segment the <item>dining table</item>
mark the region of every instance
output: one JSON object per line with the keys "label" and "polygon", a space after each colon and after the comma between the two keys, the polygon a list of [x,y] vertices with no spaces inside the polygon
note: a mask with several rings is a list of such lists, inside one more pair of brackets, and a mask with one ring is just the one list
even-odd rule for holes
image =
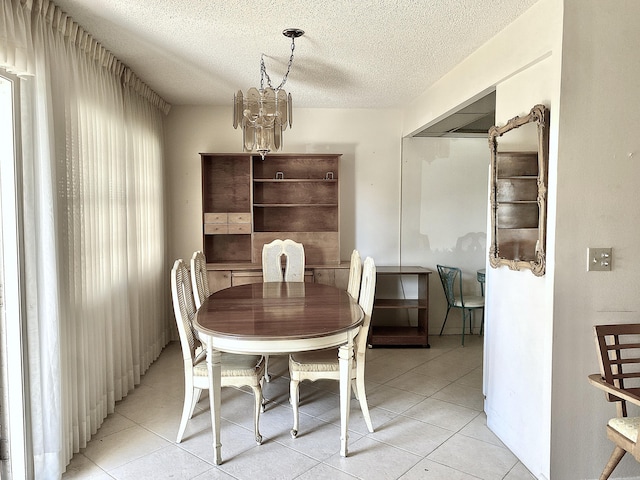
{"label": "dining table", "polygon": [[214,461],[216,465],[222,464],[220,426],[221,352],[254,355],[286,354],[337,347],[340,373],[340,454],[346,458],[348,451],[348,427],[351,391],[350,374],[353,362],[353,342],[364,319],[363,311],[356,301],[344,290],[332,286],[310,282],[266,282],[234,286],[215,292],[205,299],[194,318],[193,325],[205,347],[210,386],[210,408],[213,436]]}

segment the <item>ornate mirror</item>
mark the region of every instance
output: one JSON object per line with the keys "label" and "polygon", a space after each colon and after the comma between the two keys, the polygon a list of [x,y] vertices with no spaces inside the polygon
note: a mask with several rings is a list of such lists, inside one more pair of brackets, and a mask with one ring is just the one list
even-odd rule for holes
{"label": "ornate mirror", "polygon": [[495,268],[505,265],[513,270],[530,269],[536,277],[544,275],[546,262],[546,222],[549,109],[543,105],[535,105],[527,116],[511,118],[504,126],[494,126],[489,129],[489,144],[491,152],[491,165],[490,169],[491,181],[490,199],[491,203],[491,241],[489,255],[490,265]]}

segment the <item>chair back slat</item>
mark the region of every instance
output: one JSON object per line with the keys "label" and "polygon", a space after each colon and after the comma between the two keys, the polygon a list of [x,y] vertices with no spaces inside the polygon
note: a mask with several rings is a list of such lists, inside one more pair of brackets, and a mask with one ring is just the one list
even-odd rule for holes
{"label": "chair back slat", "polygon": [[[621,359],[612,359],[610,363],[618,365],[629,364],[636,364],[640,363],[640,358],[623,358]],[[623,350],[618,350],[618,352],[625,351]]]}
{"label": "chair back slat", "polygon": [[358,300],[360,290],[362,273],[362,262],[361,257],[358,251],[354,249],[351,255],[350,264],[350,268],[348,281],[347,292],[356,300]]}
{"label": "chair back slat", "polygon": [[206,266],[206,259],[202,251],[195,251],[190,262],[191,280],[196,309],[199,309],[206,298],[211,294],[208,281]]}
{"label": "chair back slat", "polygon": [[640,348],[640,343],[628,343],[630,344],[620,345],[609,345],[608,344],[607,349],[611,350],[618,349],[635,349]]}
{"label": "chair back slat", "polygon": [[640,372],[636,372],[632,373],[616,374],[615,373],[612,377],[615,381],[615,379],[634,378],[640,378]]}

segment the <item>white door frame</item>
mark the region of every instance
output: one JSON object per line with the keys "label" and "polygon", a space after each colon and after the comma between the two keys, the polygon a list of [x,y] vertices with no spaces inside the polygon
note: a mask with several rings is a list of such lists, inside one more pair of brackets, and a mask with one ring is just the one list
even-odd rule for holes
{"label": "white door frame", "polygon": [[22,175],[20,123],[20,79],[0,69],[0,280],[0,425],[0,458],[2,459],[0,473],[2,480],[33,478],[33,459],[30,438],[30,419],[28,403],[28,367],[26,351],[26,325],[23,320],[25,311],[23,270],[24,265],[22,215]]}

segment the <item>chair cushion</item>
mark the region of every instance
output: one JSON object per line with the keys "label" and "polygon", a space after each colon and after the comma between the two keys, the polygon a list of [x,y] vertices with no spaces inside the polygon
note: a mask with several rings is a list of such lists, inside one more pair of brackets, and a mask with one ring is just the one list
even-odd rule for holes
{"label": "chair cushion", "polygon": [[334,348],[331,349],[296,353],[290,355],[290,367],[299,371],[309,371],[313,372],[328,371],[339,371],[338,351]]}
{"label": "chair cushion", "polygon": [[615,430],[633,442],[636,442],[638,437],[638,431],[640,424],[640,417],[616,417],[609,420],[608,425]]}
{"label": "chair cushion", "polygon": [[[249,376],[254,375],[257,368],[263,360],[263,357],[258,355],[246,355],[227,353],[223,352],[221,361],[222,365],[221,372],[221,377],[242,376]],[[194,365],[194,375],[206,377],[208,375],[208,371],[206,361],[204,357]]]}
{"label": "chair cushion", "polygon": [[[485,298],[481,296],[470,295],[468,296],[464,295],[464,303],[466,308],[477,308],[484,307],[485,302]],[[463,306],[460,300],[456,299],[455,306],[459,307]]]}

